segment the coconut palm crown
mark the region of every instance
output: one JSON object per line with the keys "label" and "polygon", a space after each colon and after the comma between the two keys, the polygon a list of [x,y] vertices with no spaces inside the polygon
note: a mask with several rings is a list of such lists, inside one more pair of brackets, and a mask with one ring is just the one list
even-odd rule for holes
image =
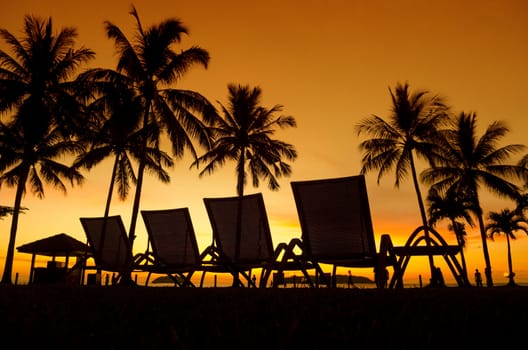
{"label": "coconut palm crown", "polygon": [[191,166],[205,165],[199,175],[211,174],[230,160],[236,161],[236,174],[237,178],[236,189],[238,196],[243,195],[248,176],[251,176],[253,186],[258,188],[261,178],[266,179],[269,190],[278,190],[280,186],[277,178],[291,175],[291,167],[285,160],[292,161],[296,159],[297,153],[293,145],[284,142],[273,138],[276,128],[296,127],[296,120],[291,116],[275,115],[283,110],[282,105],[276,105],[269,109],[261,106],[260,101],[262,92],[259,87],[253,87],[228,84],[229,102],[227,106],[220,104],[223,117],[219,117],[212,128],[215,138],[212,149],[197,159]]}

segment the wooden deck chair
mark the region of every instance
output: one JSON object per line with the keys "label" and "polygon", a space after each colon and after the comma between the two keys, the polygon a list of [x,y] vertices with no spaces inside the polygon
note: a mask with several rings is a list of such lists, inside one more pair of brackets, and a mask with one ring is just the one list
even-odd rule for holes
{"label": "wooden deck chair", "polygon": [[113,272],[117,274],[113,283],[119,283],[122,279],[124,273],[134,271],[139,260],[143,259],[143,254],[138,254],[133,257],[126,231],[121,218],[119,215],[106,217],[86,217],[80,218],[81,223],[88,240],[90,246],[97,270]]}
{"label": "wooden deck chair", "polygon": [[[454,245],[449,245],[441,235],[432,227],[420,226],[412,232],[404,246],[400,246],[394,247],[394,253],[398,256],[397,265],[402,277],[412,256],[439,256],[443,258],[459,286],[470,286],[467,276],[467,272],[457,259],[457,255],[461,254],[462,247],[458,244]],[[443,286],[443,276],[439,282],[438,278],[439,270],[434,270],[435,274],[431,278],[431,286]],[[402,284],[402,278],[396,280],[394,275],[390,282],[390,287],[397,285]]]}
{"label": "wooden deck chair", "polygon": [[151,248],[146,254],[147,258],[146,265],[142,264],[141,269],[149,272],[146,283],[146,286],[152,273],[157,274],[166,274],[178,286],[195,286],[191,281],[194,272],[200,268],[200,256],[195,233],[188,208],[177,208],[175,209],[153,210],[142,210],[141,212],[147,231]]}
{"label": "wooden deck chair", "polygon": [[[266,287],[267,277],[275,268],[288,269],[306,267],[302,262],[296,263],[294,251],[297,242],[281,243],[274,249],[267,215],[262,194],[258,193],[239,197],[203,198],[213,231],[213,244],[203,252],[209,256],[210,270],[213,271],[215,266],[222,268],[233,275],[233,283],[237,286],[243,286],[245,281],[248,286],[257,286],[252,277],[252,269],[261,268],[259,287]],[[241,275],[243,280],[238,279]]]}
{"label": "wooden deck chair", "polygon": [[292,182],[291,184],[300,222],[305,257],[315,264],[328,264],[333,266],[331,286],[336,286],[336,267],[361,268],[373,268],[377,287],[382,288],[388,286],[387,267],[392,265],[394,275],[400,276],[396,263],[391,237],[387,234],[381,236],[379,253],[377,253],[365,180],[363,175],[346,177]]}

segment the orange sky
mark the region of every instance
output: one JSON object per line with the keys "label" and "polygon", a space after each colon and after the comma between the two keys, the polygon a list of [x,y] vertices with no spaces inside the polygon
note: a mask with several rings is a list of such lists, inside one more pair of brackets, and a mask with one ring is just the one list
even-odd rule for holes
{"label": "orange sky", "polygon": [[[525,143],[526,121],[526,84],[528,78],[528,4],[522,0],[503,0],[363,1],[353,0],[303,1],[267,0],[263,1],[217,0],[186,1],[150,0],[134,2],[145,27],[172,16],[181,19],[191,32],[181,46],[199,45],[211,54],[210,69],[196,68],[187,75],[179,86],[199,91],[212,101],[226,101],[228,83],[259,85],[263,91],[263,106],[283,104],[285,113],[296,118],[299,127],[280,132],[277,137],[296,146],[300,156],[293,164],[293,177],[282,179],[280,192],[270,192],[265,187],[245,189],[247,193],[263,192],[275,244],[300,235],[290,181],[359,174],[360,156],[354,126],[361,118],[373,114],[387,117],[390,106],[389,86],[408,81],[412,89],[426,89],[446,97],[455,112],[476,111],[482,129],[494,120],[504,120],[512,129],[506,143]],[[94,50],[98,57],[89,67],[114,67],[113,45],[104,34],[103,21],[108,20],[119,26],[130,36],[134,20],[128,13],[131,1],[94,1],[89,2],[21,0],[1,2],[0,7],[0,25],[18,36],[22,28],[24,14],[52,17],[56,26],[75,26],[79,33],[78,43]],[[70,189],[65,197],[47,186],[45,200],[38,200],[28,193],[22,204],[30,209],[20,220],[16,246],[61,232],[67,233],[81,240],[85,239],[78,217],[103,215],[110,172],[108,163],[86,174],[86,183],[80,188]],[[189,170],[190,159],[184,159],[171,172],[171,184],[163,185],[150,178],[145,182],[141,204],[142,210],[189,206],[201,249],[211,242],[211,230],[201,198],[210,196],[230,196],[235,194],[234,166],[228,165],[214,175],[199,179],[197,170]],[[389,231],[397,243],[403,243],[406,237],[419,223],[418,208],[410,179],[395,190],[393,175],[387,175],[378,187],[375,172],[366,176],[376,235]],[[512,244],[514,270],[528,281],[528,237],[521,237]],[[503,239],[499,238],[489,246],[496,283],[507,281],[501,276],[506,270],[506,247]],[[484,266],[478,233],[473,231],[466,252],[470,271]],[[2,270],[11,219],[6,217],[0,224],[0,259]],[[111,213],[122,215],[128,227],[132,204],[131,198],[125,202],[114,201]],[[483,203],[485,211],[499,209],[510,204],[485,195]],[[428,270],[420,259],[413,259],[409,268],[409,278],[420,272],[428,277]],[[138,252],[146,247],[146,234],[140,218],[135,247]],[[14,198],[12,189],[1,188],[1,205],[12,205]],[[29,261],[30,255],[15,253],[16,261]],[[357,270],[358,274],[370,276],[371,271]],[[26,273],[25,268],[15,266],[15,272]],[[453,236],[444,230],[446,239]]]}

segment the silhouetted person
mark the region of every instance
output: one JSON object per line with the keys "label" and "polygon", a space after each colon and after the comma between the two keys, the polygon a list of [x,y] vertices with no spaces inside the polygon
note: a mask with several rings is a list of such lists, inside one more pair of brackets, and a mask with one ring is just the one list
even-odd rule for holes
{"label": "silhouetted person", "polygon": [[482,287],[482,278],[481,274],[477,268],[475,271],[475,282],[477,287]]}
{"label": "silhouetted person", "polygon": [[350,270],[348,270],[348,274],[347,287],[350,288],[355,287],[353,282],[353,278]]}

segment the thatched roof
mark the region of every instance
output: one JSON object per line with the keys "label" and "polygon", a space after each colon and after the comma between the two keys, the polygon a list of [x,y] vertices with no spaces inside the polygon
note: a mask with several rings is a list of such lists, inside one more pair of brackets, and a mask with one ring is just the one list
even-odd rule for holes
{"label": "thatched roof", "polygon": [[16,248],[18,252],[49,256],[72,256],[83,255],[90,252],[89,246],[82,242],[64,233],[61,233],[56,235],[25,244]]}

